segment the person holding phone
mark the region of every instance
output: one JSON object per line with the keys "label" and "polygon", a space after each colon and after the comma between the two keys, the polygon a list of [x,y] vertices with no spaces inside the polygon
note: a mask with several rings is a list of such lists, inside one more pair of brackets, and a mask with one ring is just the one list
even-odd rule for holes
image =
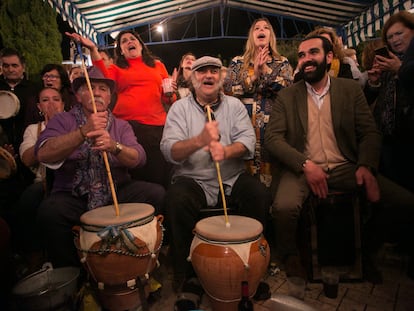
{"label": "person holding phone", "polygon": [[[382,32],[382,39],[389,51],[389,58],[378,52],[375,58],[373,66],[368,72],[368,81],[365,91],[368,100],[373,106],[373,113],[378,126],[382,134],[382,148],[379,172],[414,193],[414,184],[413,180],[414,172],[414,149],[412,145],[414,138],[414,103],[412,99],[414,95],[414,14],[404,11],[400,11],[389,18],[384,25]],[[408,245],[406,249],[410,257],[407,276],[414,278],[414,249],[412,241],[409,241],[409,236],[413,234],[407,226],[400,226],[396,230],[401,248]]]}
{"label": "person holding phone", "polygon": [[381,47],[375,50],[375,55],[377,55],[387,58],[391,58],[391,57],[388,51],[387,47],[383,46],[384,47]]}
{"label": "person holding phone", "polygon": [[414,174],[414,166],[411,162],[414,155],[414,151],[407,147],[407,142],[414,140],[414,107],[411,99],[413,95],[411,90],[414,83],[414,73],[409,74],[410,68],[407,59],[413,58],[414,50],[414,15],[406,11],[401,11],[391,16],[385,24],[382,33],[383,47],[375,49],[375,57],[372,67],[368,71],[368,81],[365,91],[369,104],[373,107],[373,113],[377,124],[383,136],[383,143],[380,170],[386,176],[414,192],[414,184],[411,179]]}

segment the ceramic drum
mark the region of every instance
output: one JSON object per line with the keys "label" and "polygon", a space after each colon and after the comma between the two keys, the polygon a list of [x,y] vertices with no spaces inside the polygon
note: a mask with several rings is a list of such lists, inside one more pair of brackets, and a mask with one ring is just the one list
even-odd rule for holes
{"label": "ceramic drum", "polygon": [[214,216],[200,220],[195,227],[195,236],[192,242],[189,258],[205,291],[209,295],[214,311],[225,311],[237,310],[237,304],[241,297],[241,281],[248,281],[250,297],[254,295],[261,279],[266,272],[270,258],[270,249],[262,234],[263,228],[260,222],[252,218],[232,215],[229,218],[230,227],[226,227],[224,216]]}
{"label": "ceramic drum", "polygon": [[105,308],[112,310],[125,310],[140,306],[140,291],[143,287],[139,281],[148,279],[150,272],[156,267],[158,255],[163,240],[162,215],[154,216],[154,209],[151,205],[140,203],[128,203],[126,204],[119,204],[120,216],[116,216],[114,206],[106,206],[94,209],[83,214],[80,219],[81,225],[75,241],[81,261],[98,287],[98,297]]}

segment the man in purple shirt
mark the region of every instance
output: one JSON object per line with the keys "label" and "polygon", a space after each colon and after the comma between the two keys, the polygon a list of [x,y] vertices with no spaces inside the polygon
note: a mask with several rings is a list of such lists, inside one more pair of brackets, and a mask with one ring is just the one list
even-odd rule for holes
{"label": "man in purple shirt", "polygon": [[35,151],[40,162],[44,163],[47,167],[54,170],[54,179],[51,193],[42,203],[39,208],[38,219],[38,224],[47,249],[49,259],[55,267],[73,265],[77,265],[78,261],[73,241],[72,227],[80,223],[80,216],[86,211],[113,203],[107,174],[103,157],[103,151],[107,153],[113,179],[119,203],[147,203],[154,206],[156,215],[160,210],[165,191],[162,186],[148,182],[132,180],[127,169],[145,165],[146,155],[144,149],[138,142],[128,122],[115,118],[108,108],[115,85],[113,80],[105,78],[98,68],[92,67],[89,71],[91,86],[97,112],[94,112],[91,95],[86,83],[85,77],[79,77],[73,81],[73,88],[80,104],[76,105],[68,112],[60,113],[50,120],[46,128],[41,134],[35,146]]}

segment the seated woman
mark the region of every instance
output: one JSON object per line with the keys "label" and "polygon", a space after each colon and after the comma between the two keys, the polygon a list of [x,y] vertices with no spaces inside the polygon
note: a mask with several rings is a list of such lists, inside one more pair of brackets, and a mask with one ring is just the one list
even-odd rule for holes
{"label": "seated woman", "polygon": [[54,88],[46,87],[41,90],[38,96],[38,102],[37,106],[42,116],[44,116],[44,120],[36,124],[32,124],[27,127],[24,133],[23,141],[20,147],[19,151],[22,162],[31,169],[35,176],[34,182],[24,190],[14,210],[14,227],[15,245],[16,251],[21,252],[23,256],[27,258],[29,271],[38,268],[36,265],[41,263],[41,249],[37,237],[35,220],[37,213],[37,209],[46,194],[46,170],[44,166],[40,164],[34,153],[34,147],[39,135],[45,128],[49,120],[56,114],[64,111],[64,104],[62,96],[58,90]]}

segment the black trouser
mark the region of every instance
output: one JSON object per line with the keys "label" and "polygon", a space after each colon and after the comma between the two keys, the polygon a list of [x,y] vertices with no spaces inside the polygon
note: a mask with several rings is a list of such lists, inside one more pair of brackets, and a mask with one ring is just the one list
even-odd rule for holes
{"label": "black trouser", "polygon": [[146,164],[142,167],[131,169],[130,173],[133,178],[137,180],[144,180],[150,182],[161,184],[166,189],[169,185],[170,182],[171,166],[165,159],[160,149],[160,143],[162,136],[163,126],[157,126],[141,124],[136,121],[128,121],[132,127],[138,141],[143,147],[146,153],[147,159]]}
{"label": "black trouser", "polygon": [[[191,264],[187,261],[193,236],[192,231],[199,220],[206,216],[200,211],[207,207],[205,194],[199,184],[192,179],[183,177],[178,179],[174,184],[170,185],[165,198],[165,211],[167,218],[167,226],[169,227],[170,239],[170,244],[172,255],[174,274],[175,278],[185,277],[189,277],[193,275]],[[266,189],[257,179],[247,174],[241,174],[234,185],[230,196],[227,203],[229,207],[237,209],[237,214],[254,218],[261,222],[264,228],[266,224],[270,203]],[[219,202],[217,208],[221,207]]]}

